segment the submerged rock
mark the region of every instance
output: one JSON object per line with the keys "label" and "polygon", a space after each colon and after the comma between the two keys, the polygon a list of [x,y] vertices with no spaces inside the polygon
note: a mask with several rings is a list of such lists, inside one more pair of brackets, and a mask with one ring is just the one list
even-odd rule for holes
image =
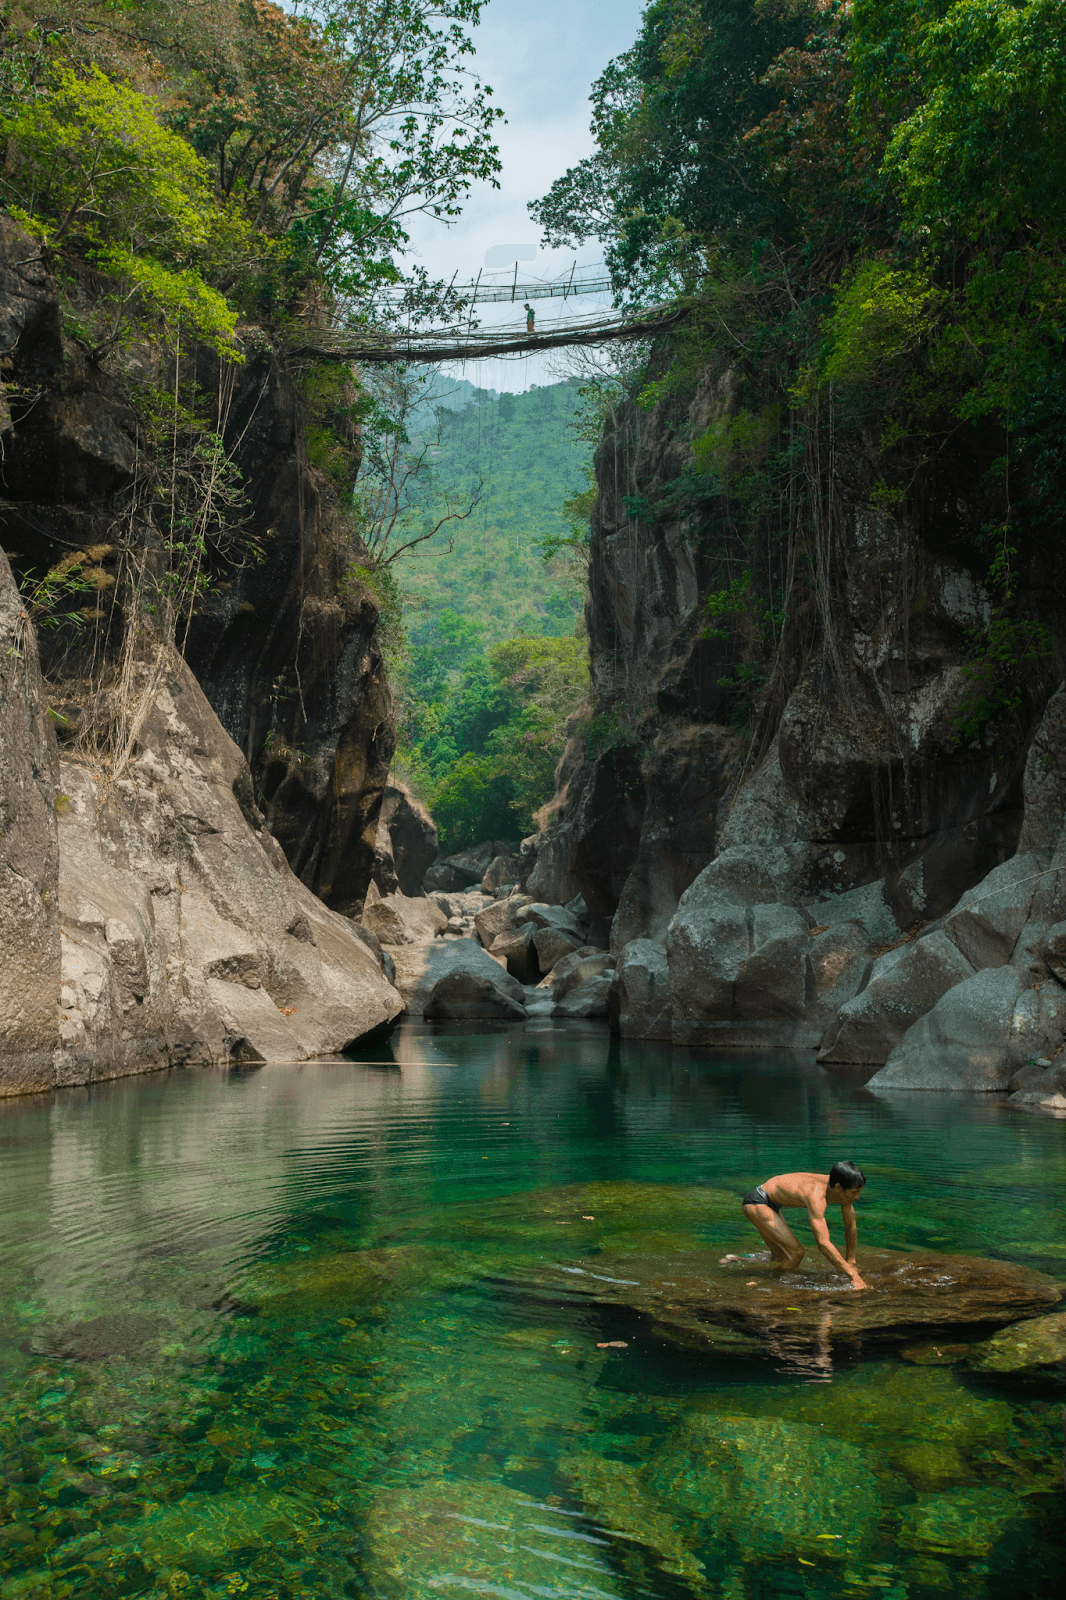
{"label": "submerged rock", "polygon": [[767,1556],[815,1548],[828,1531],[851,1544],[873,1533],[881,1508],[877,1482],[864,1452],[811,1426],[767,1418],[698,1415],[691,1418],[656,1456],[646,1478],[661,1502],[679,1507],[718,1533],[731,1534],[753,1556]]}
{"label": "submerged rock", "polygon": [[653,1552],[667,1572],[687,1580],[700,1588],[706,1576],[704,1566],[690,1550],[669,1508],[663,1506],[643,1483],[640,1469],[631,1464],[609,1459],[591,1452],[582,1452],[561,1458],[558,1469],[584,1503],[608,1527]]}
{"label": "submerged rock", "polygon": [[1025,1516],[1024,1504],[1006,1490],[994,1487],[972,1487],[924,1496],[916,1504],[901,1508],[898,1538],[902,1548],[961,1557],[989,1555],[1013,1523],[1022,1521]]}
{"label": "submerged rock", "polygon": [[315,1518],[308,1506],[294,1496],[264,1491],[258,1484],[242,1492],[194,1493],[172,1504],[151,1504],[142,1516],[126,1525],[114,1524],[108,1533],[115,1546],[138,1549],[154,1561],[198,1572],[212,1572],[236,1558],[235,1553],[306,1535]]}
{"label": "submerged rock", "polygon": [[1031,1319],[1002,1331],[971,1349],[968,1364],[977,1371],[993,1373],[1025,1373],[1057,1368],[1066,1376],[1066,1311]]}
{"label": "submerged rock", "polygon": [[585,1536],[576,1540],[572,1517],[517,1491],[494,1483],[437,1478],[377,1495],[365,1523],[366,1560],[370,1589],[388,1600],[411,1600],[431,1593],[456,1599],[473,1593],[495,1596],[595,1596],[597,1600],[612,1600],[621,1593],[606,1557],[608,1541]]}
{"label": "submerged rock", "polygon": [[35,1339],[35,1348],[54,1358],[87,1361],[101,1360],[117,1355],[127,1356],[136,1354],[158,1334],[163,1325],[160,1317],[134,1312],[119,1312],[106,1314],[74,1324],[60,1331]]}

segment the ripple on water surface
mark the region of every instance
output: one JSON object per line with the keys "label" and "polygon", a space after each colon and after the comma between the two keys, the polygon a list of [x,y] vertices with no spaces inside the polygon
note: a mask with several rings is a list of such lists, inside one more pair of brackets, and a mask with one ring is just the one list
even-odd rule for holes
{"label": "ripple on water surface", "polygon": [[[406,1032],[364,1061],[160,1076],[0,1106],[5,1202],[0,1219],[0,1449],[4,1457],[0,1598],[163,1596],[571,1597],[958,1596],[975,1599],[1057,1593],[1064,1560],[1061,1397],[1052,1375],[1028,1386],[980,1380],[964,1367],[973,1327],[906,1345],[797,1325],[724,1317],[711,1329],[660,1313],[627,1291],[620,1261],[702,1262],[710,1251],[752,1251],[737,1197],[773,1173],[854,1157],[870,1179],[859,1213],[861,1247],[972,1253],[1066,1279],[1066,1123],[1021,1117],[1003,1105],[920,1094],[878,1099],[790,1054],[735,1060],[612,1044],[596,1027],[532,1032]],[[766,1268],[752,1260],[753,1297]]]}

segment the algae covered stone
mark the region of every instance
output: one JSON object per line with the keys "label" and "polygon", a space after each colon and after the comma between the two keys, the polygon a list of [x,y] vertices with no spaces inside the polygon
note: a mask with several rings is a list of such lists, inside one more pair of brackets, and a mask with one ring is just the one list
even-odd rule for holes
{"label": "algae covered stone", "polygon": [[658,1453],[648,1473],[648,1484],[662,1502],[743,1543],[753,1554],[770,1555],[819,1546],[825,1535],[839,1536],[845,1543],[861,1542],[872,1533],[881,1511],[877,1482],[863,1451],[814,1427],[771,1418],[701,1415],[690,1417],[671,1441]]}
{"label": "algae covered stone", "polygon": [[1058,1313],[1032,1319],[1001,1331],[971,1351],[969,1365],[976,1370],[993,1373],[1018,1373],[1059,1367],[1066,1376],[1066,1313]]}
{"label": "algae covered stone", "polygon": [[404,1246],[388,1249],[359,1251],[345,1250],[261,1264],[246,1274],[234,1290],[240,1303],[272,1316],[299,1317],[345,1316],[393,1299],[434,1282],[462,1281],[465,1275],[461,1265],[451,1253],[417,1246]]}
{"label": "algae covered stone", "polygon": [[915,1505],[903,1508],[900,1514],[899,1542],[903,1547],[933,1554],[947,1554],[959,1557],[979,1557],[990,1554],[1004,1534],[1025,1518],[1025,1507],[1008,1491],[994,1487],[973,1487],[924,1496]]}
{"label": "algae covered stone", "polygon": [[231,1560],[235,1551],[291,1540],[307,1532],[315,1517],[294,1497],[282,1494],[269,1494],[256,1487],[245,1493],[193,1494],[173,1503],[150,1506],[142,1517],[112,1536],[117,1544],[132,1548],[155,1562],[201,1572],[216,1570]]}
{"label": "algae covered stone", "polygon": [[384,1600],[419,1600],[478,1593],[518,1600],[618,1600],[620,1592],[608,1561],[609,1540],[584,1532],[575,1519],[514,1490],[489,1482],[436,1478],[379,1495],[370,1510],[365,1531],[369,1588]]}
{"label": "algae covered stone", "polygon": [[558,1470],[586,1507],[609,1528],[651,1551],[665,1571],[687,1580],[697,1593],[705,1593],[706,1570],[689,1548],[675,1518],[646,1488],[637,1467],[589,1451],[560,1458]]}

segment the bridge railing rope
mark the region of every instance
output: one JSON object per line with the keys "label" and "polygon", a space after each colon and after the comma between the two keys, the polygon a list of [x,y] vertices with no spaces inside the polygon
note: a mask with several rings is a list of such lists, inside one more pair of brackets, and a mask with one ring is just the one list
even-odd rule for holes
{"label": "bridge railing rope", "polygon": [[445,330],[404,332],[391,329],[309,329],[293,341],[288,350],[292,356],[312,360],[374,364],[400,362],[426,364],[491,356],[526,355],[536,351],[655,336],[679,325],[689,315],[689,307],[675,304],[651,308],[635,314],[618,312],[551,323],[539,331],[529,332],[524,328],[468,329],[453,327]]}

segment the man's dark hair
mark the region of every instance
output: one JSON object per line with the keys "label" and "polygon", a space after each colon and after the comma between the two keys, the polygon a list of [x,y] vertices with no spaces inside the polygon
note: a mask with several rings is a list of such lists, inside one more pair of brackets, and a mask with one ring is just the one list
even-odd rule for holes
{"label": "man's dark hair", "polygon": [[842,1160],[836,1162],[832,1167],[829,1174],[829,1187],[838,1186],[843,1190],[860,1189],[865,1186],[865,1177],[862,1171],[850,1160]]}

